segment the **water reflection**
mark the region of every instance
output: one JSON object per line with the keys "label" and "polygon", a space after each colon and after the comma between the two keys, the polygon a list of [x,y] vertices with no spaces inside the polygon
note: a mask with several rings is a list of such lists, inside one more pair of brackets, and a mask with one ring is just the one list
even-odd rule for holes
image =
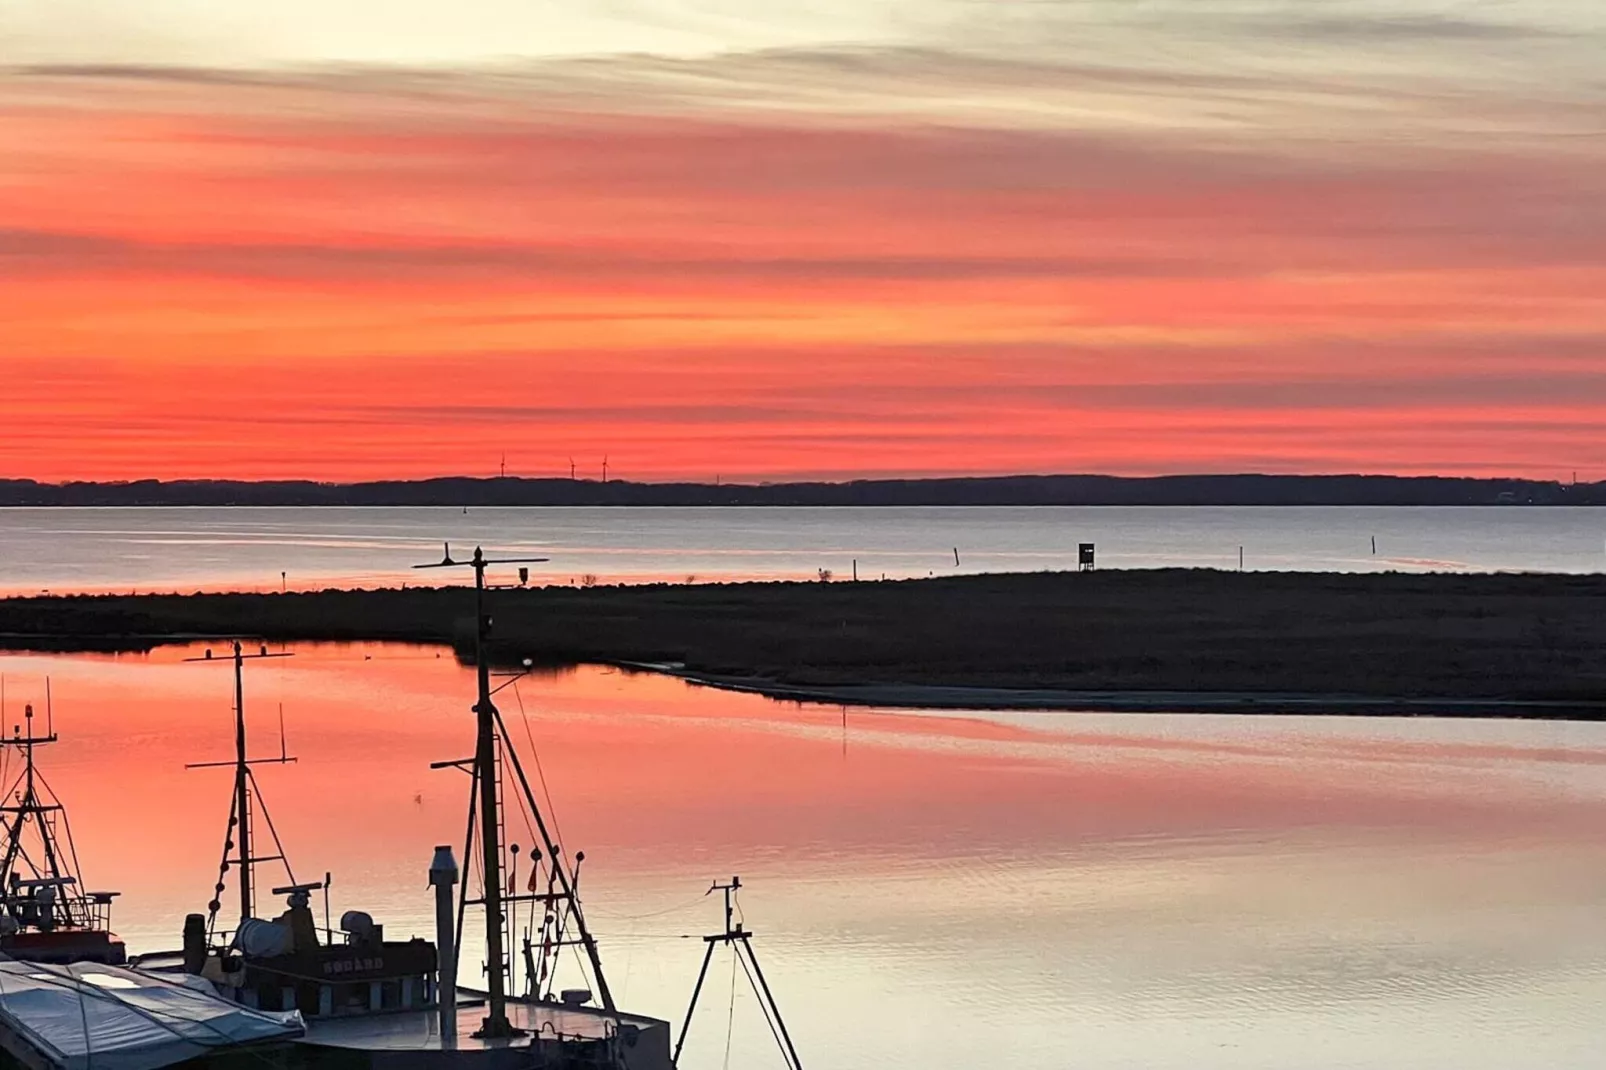
{"label": "water reflection", "polygon": [[[1606,730],[1597,725],[1413,720],[1025,714],[954,715],[790,707],[650,676],[589,668],[526,681],[500,698],[531,775],[550,789],[560,840],[587,853],[583,890],[616,994],[625,1006],[678,1019],[719,906],[700,897],[711,878],[742,874],[748,920],[807,1063],[835,1067],[1419,1067],[1596,1066],[1597,1009],[1606,993],[1606,847]],[[257,776],[300,879],[333,873],[335,909],[365,908],[397,935],[430,931],[424,872],[433,843],[461,843],[468,780],[428,762],[468,755],[473,741],[471,674],[430,649],[322,645],[249,667],[246,689],[256,754],[277,754],[280,703],[296,765],[259,767]],[[183,770],[231,752],[231,683],[225,670],[181,663],[193,650],[171,649],[140,657],[4,657],[9,722],[52,681],[60,743],[41,758],[69,808],[88,881],[123,889],[116,926],[134,950],[174,946],[185,913],[202,908],[217,870],[228,807],[228,770]],[[732,1012],[727,962],[688,1045],[687,1067],[723,1065],[729,1013],[732,1066],[777,1065],[755,1003],[739,987]]]}
{"label": "water reflection", "polygon": [[1239,547],[1249,570],[1599,572],[1604,562],[1598,519],[1591,508],[1507,509],[1436,507],[1315,508],[1280,506],[1201,508],[1134,507],[616,508],[409,508],[11,508],[0,511],[0,559],[7,561],[3,592],[170,592],[400,586],[421,580],[410,566],[437,555],[442,540],[552,558],[553,565],[532,569],[532,583],[574,584],[592,575],[604,583],[815,579],[820,569],[867,578],[1076,569],[1078,542],[1095,542],[1101,568],[1239,567]]}

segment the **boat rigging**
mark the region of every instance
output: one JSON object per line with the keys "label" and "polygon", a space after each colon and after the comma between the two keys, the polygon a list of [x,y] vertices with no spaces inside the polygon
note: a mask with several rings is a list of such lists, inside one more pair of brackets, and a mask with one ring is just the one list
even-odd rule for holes
{"label": "boat rigging", "polygon": [[[297,761],[285,753],[281,715],[281,752],[278,758],[248,759],[243,679],[245,661],[255,659],[278,659],[294,656],[289,652],[270,652],[262,645],[257,653],[245,654],[241,641],[235,641],[232,646],[235,692],[235,758],[225,761],[187,764],[187,769],[232,767],[235,773],[231,809],[224,838],[224,852],[214,896],[208,905],[207,933],[210,938],[216,931],[216,918],[222,906],[221,899],[229,869],[235,869],[240,901],[240,925],[255,917],[254,865],[265,862],[282,862],[290,886],[296,886],[294,875],[251,768],[255,764],[288,764]],[[253,821],[256,810],[261,812],[273,841],[274,854],[260,857],[252,855]],[[217,662],[210,648],[202,657],[184,659],[188,662]],[[315,890],[323,886],[319,884],[307,886],[307,890]]]}
{"label": "boat rigging", "polygon": [[[488,648],[493,622],[486,608],[486,569],[493,565],[544,563],[545,557],[488,559],[479,547],[468,561],[453,560],[448,543],[442,561],[414,567],[425,569],[471,567],[475,577],[475,655],[477,684],[475,753],[472,758],[433,763],[432,768],[458,768],[470,773],[472,783],[464,858],[481,858],[483,875],[480,898],[468,900],[465,880],[457,924],[460,936],[467,906],[484,907],[486,940],[487,1013],[476,1036],[486,1038],[519,1036],[521,1031],[509,1022],[507,1007],[513,974],[515,932],[507,924],[507,911],[522,902],[536,904],[543,916],[538,943],[526,935],[523,948],[528,994],[540,1002],[550,998],[557,956],[565,946],[582,948],[603,1010],[612,1013],[617,1009],[603,970],[595,940],[585,920],[577,891],[583,852],[576,852],[571,862],[552,836],[494,700],[494,694],[524,675],[523,671],[496,688],[492,687]],[[512,767],[521,805],[530,818],[541,849],[530,858],[531,873],[526,892],[503,889],[502,874],[513,870],[505,851],[516,861],[518,846],[504,844],[503,757]],[[572,1001],[590,1001],[591,991],[573,988],[562,993]],[[547,890],[537,891],[539,866],[547,866]]]}
{"label": "boat rigging", "polygon": [[[385,941],[383,928],[364,912],[347,910],[341,917],[339,935],[330,926],[328,892],[330,880],[298,883],[252,771],[254,764],[293,764],[284,742],[282,711],[280,756],[254,759],[248,757],[243,678],[246,660],[291,657],[289,652],[270,653],[264,646],[251,655],[235,640],[231,659],[235,680],[235,754],[232,760],[192,764],[189,768],[232,767],[235,775],[223,853],[207,916],[187,915],[183,933],[182,970],[210,980],[226,998],[259,1010],[298,1010],[310,1019],[348,1016],[397,1009],[431,1009],[436,1005],[438,964],[435,946],[421,939]],[[288,881],[271,892],[287,898],[287,909],[275,919],[257,917],[255,866],[280,862]],[[230,869],[235,871],[239,895],[240,920],[232,932],[222,930],[217,923]],[[272,843],[271,854],[257,854],[254,818],[259,812]],[[324,891],[324,923],[321,936],[311,911],[311,892]],[[185,660],[223,662],[207,650],[203,657]]]}
{"label": "boat rigging", "polygon": [[46,728],[38,735],[34,706],[25,704],[23,723],[14,725],[9,736],[0,735],[0,749],[21,751],[23,766],[6,789],[0,811],[4,821],[4,852],[0,867],[5,883],[0,892],[0,952],[14,958],[47,963],[94,962],[118,966],[126,960],[125,943],[110,931],[110,911],[117,892],[84,890],[75,846],[65,808],[35,764],[35,748],[56,743],[48,680],[46,684]]}

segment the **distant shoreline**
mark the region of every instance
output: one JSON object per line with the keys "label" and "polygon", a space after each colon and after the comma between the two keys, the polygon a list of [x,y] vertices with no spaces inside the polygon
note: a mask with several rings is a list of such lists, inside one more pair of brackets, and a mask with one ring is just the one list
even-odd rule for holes
{"label": "distant shoreline", "polygon": [[[839,705],[1203,712],[1396,714],[1606,719],[1606,575],[1250,573],[1172,569],[1083,573],[1015,573],[899,581],[559,587],[499,590],[487,595],[495,624],[491,658],[506,666],[529,658],[550,666],[602,663],[673,673],[693,682],[793,701]],[[137,651],[168,643],[241,637],[271,642],[395,641],[471,649],[470,594],[460,587],[315,593],[40,597],[0,599],[0,650]]]}
{"label": "distant shoreline", "polygon": [[464,477],[338,484],[303,481],[146,481],[49,484],[28,480],[0,480],[0,507],[331,507],[660,506],[664,507],[795,506],[880,507],[903,506],[1168,506],[1191,507],[1308,506],[1606,506],[1606,482],[1576,484],[1537,480],[1361,475],[1242,475],[1137,476],[1061,475],[863,480],[847,482],[727,483],[647,483],[577,479],[471,478]]}

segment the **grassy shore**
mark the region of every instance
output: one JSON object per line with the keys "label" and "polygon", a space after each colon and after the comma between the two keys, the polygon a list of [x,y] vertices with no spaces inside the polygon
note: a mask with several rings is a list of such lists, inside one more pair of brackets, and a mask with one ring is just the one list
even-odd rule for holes
{"label": "grassy shore", "polygon": [[[492,592],[497,661],[533,657],[542,662],[677,663],[690,676],[800,699],[886,703],[949,695],[940,705],[1012,705],[1011,692],[1034,691],[1038,700],[1017,704],[1113,708],[1276,708],[1368,712],[1449,712],[1606,717],[1606,577],[1515,575],[1355,575],[1162,570],[998,575],[897,582],[552,588]],[[472,594],[460,588],[278,594],[57,597],[0,600],[0,646],[15,649],[137,649],[182,637],[246,635],[269,640],[386,640],[469,645]]]}

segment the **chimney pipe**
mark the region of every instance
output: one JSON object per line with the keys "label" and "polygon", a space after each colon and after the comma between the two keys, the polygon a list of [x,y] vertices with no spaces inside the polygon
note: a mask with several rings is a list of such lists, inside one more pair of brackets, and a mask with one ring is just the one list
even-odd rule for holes
{"label": "chimney pipe", "polygon": [[459,880],[459,871],[450,845],[436,846],[429,872],[429,884],[435,889],[436,909],[436,938],[438,961],[438,979],[437,992],[440,1035],[444,1043],[457,1037],[457,1008],[456,977],[458,956],[455,940],[454,888]]}

